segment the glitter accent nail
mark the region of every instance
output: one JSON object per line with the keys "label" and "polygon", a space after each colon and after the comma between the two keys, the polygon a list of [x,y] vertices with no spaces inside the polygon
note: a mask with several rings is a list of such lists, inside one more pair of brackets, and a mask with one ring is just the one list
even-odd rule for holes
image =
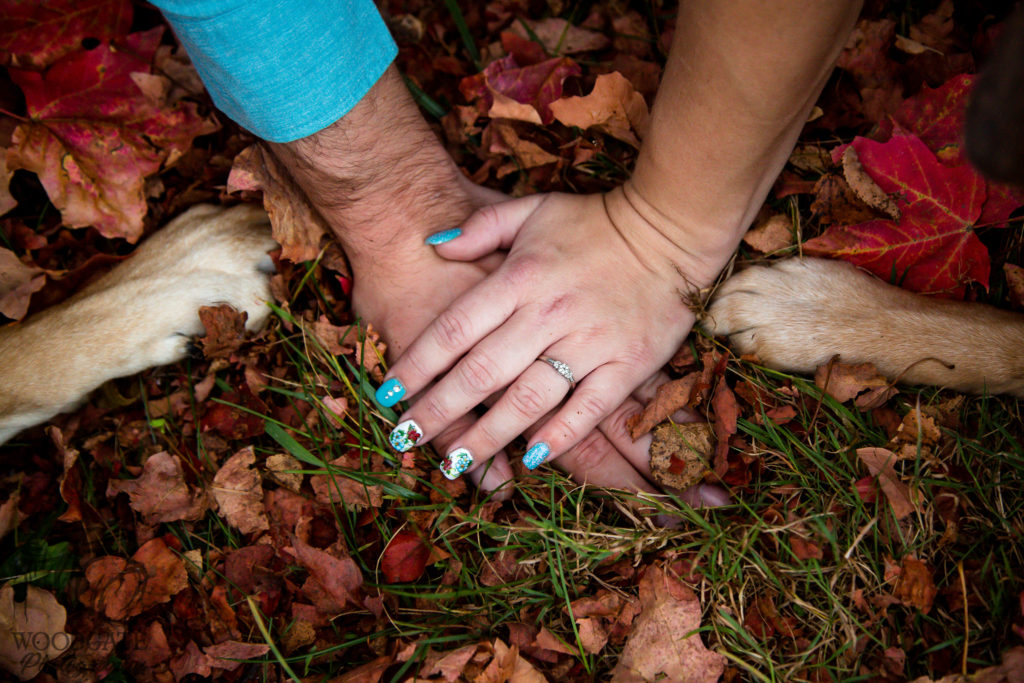
{"label": "glitter accent nail", "polygon": [[426,238],[425,242],[427,245],[436,246],[453,240],[462,234],[462,228],[453,228],[447,230],[441,231],[433,234]]}
{"label": "glitter accent nail", "polygon": [[375,394],[375,399],[378,404],[384,407],[392,407],[402,399],[406,393],[406,389],[399,379],[395,378],[391,378],[383,383],[377,390]]}
{"label": "glitter accent nail", "polygon": [[544,442],[539,442],[531,447],[524,455],[522,461],[524,465],[527,469],[532,470],[538,467],[546,460],[550,453],[550,448],[548,444]]}
{"label": "glitter accent nail", "polygon": [[457,448],[447,454],[440,464],[439,467],[443,475],[450,480],[455,480],[473,464],[473,458],[469,450],[464,448]]}
{"label": "glitter accent nail", "polygon": [[412,420],[406,420],[397,425],[390,434],[389,439],[392,446],[396,451],[405,452],[409,450],[417,444],[422,438],[422,431],[416,422]]}

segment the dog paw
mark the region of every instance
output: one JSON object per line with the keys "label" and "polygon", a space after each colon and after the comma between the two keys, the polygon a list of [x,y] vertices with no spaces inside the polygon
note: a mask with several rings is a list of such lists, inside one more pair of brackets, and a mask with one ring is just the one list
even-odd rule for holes
{"label": "dog paw", "polygon": [[152,236],[125,262],[83,293],[82,300],[74,303],[70,310],[83,305],[93,308],[102,307],[105,324],[100,326],[110,337],[105,343],[121,350],[117,360],[119,375],[131,374],[149,367],[177,361],[186,356],[192,338],[205,332],[197,314],[201,307],[227,304],[247,315],[246,329],[260,329],[269,318],[269,276],[274,266],[267,252],[276,248],[265,212],[253,206],[241,205],[228,209],[200,204],[184,213]]}
{"label": "dog paw", "polygon": [[810,372],[837,354],[853,362],[869,344],[861,336],[870,330],[872,314],[883,308],[893,288],[878,281],[847,263],[818,259],[799,259],[793,258],[768,266],[750,267],[731,277],[720,286],[699,324],[711,335],[727,337],[733,349],[742,354],[754,354],[767,366],[795,372]]}

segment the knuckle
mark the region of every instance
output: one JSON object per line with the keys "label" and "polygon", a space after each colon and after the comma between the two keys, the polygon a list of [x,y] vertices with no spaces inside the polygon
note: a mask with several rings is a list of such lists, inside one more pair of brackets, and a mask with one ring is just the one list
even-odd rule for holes
{"label": "knuckle", "polygon": [[598,421],[607,415],[611,409],[608,404],[608,400],[594,393],[581,393],[574,397],[577,408],[577,415],[585,421]]}
{"label": "knuckle", "polygon": [[641,339],[633,340],[623,345],[620,353],[621,361],[631,367],[647,367],[654,363],[654,354],[653,345],[646,337]]}
{"label": "knuckle", "polygon": [[477,393],[482,391],[488,393],[498,388],[495,370],[496,366],[490,358],[478,351],[464,357],[457,367],[457,371],[467,390]]}
{"label": "knuckle", "polygon": [[469,339],[471,328],[471,324],[467,315],[459,309],[449,309],[439,314],[436,320],[435,333],[438,341],[443,347],[454,348],[461,348]]}
{"label": "knuckle", "polygon": [[478,446],[474,453],[485,457],[498,451],[505,445],[505,441],[501,439],[499,435],[494,432],[493,426],[484,421],[477,423],[473,436],[474,443]]}
{"label": "knuckle", "polygon": [[553,299],[545,303],[540,310],[540,314],[541,318],[546,320],[563,316],[568,312],[574,309],[576,304],[574,295],[569,294],[560,294]]}
{"label": "knuckle", "polygon": [[636,405],[629,402],[625,402],[613,411],[602,424],[602,431],[611,441],[617,441],[628,442],[632,440],[629,434],[627,423],[628,419],[639,409]]}
{"label": "knuckle", "polygon": [[506,393],[506,399],[509,408],[516,413],[518,417],[533,421],[546,410],[546,402],[545,395],[534,387],[523,382],[518,382],[509,387]]}
{"label": "knuckle", "polygon": [[435,397],[429,395],[418,401],[416,405],[417,411],[427,418],[423,421],[436,426],[447,425],[450,420],[446,406]]}
{"label": "knuckle", "polygon": [[490,204],[478,209],[475,213],[475,219],[481,223],[485,228],[492,229],[499,225],[501,215],[497,208],[497,205]]}
{"label": "knuckle", "polygon": [[586,471],[599,468],[615,453],[614,449],[608,440],[599,432],[593,431],[573,447],[567,453],[580,471]]}
{"label": "knuckle", "polygon": [[519,256],[513,261],[506,264],[505,277],[508,286],[517,290],[535,282],[542,268],[539,257],[529,254]]}

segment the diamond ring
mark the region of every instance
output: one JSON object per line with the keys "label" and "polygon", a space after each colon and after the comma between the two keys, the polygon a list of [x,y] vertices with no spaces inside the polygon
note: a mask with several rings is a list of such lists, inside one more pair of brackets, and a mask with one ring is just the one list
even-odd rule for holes
{"label": "diamond ring", "polygon": [[572,371],[568,364],[558,360],[545,356],[540,356],[537,360],[547,363],[564,379],[569,383],[571,392],[575,387],[575,379]]}

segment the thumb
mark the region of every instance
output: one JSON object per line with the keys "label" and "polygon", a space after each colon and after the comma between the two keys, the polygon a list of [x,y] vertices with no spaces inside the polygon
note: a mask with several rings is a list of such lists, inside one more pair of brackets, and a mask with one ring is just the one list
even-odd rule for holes
{"label": "thumb", "polygon": [[452,260],[467,261],[475,260],[493,252],[498,249],[509,249],[521,227],[543,200],[546,195],[532,195],[527,197],[489,205],[480,208],[464,221],[461,227],[437,233],[427,238],[426,243],[435,247],[436,251],[441,257]]}

